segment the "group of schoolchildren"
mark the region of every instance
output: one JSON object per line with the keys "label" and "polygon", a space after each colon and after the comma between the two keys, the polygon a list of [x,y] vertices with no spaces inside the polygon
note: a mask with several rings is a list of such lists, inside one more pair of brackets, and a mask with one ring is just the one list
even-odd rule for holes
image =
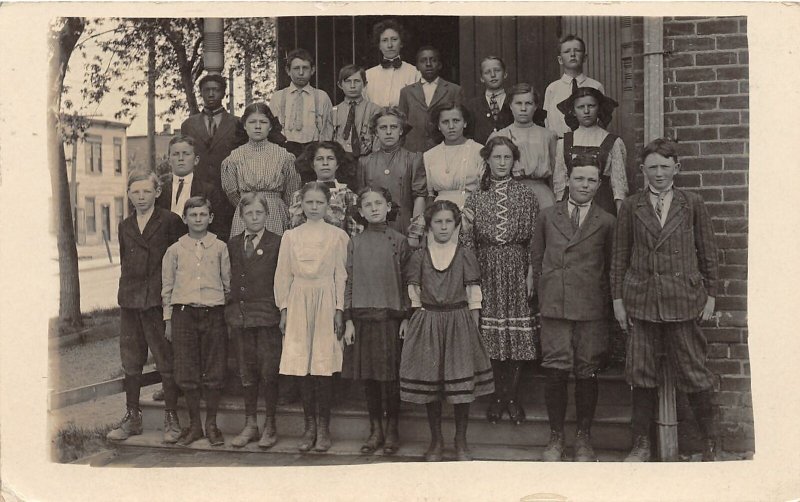
{"label": "group of schoolchildren", "polygon": [[[573,447],[575,461],[596,461],[589,435],[598,399],[598,372],[607,349],[611,314],[627,334],[626,379],[632,387],[633,448],[625,461],[648,461],[651,457],[650,432],[659,380],[657,353],[665,351],[705,437],[703,460],[717,457],[712,375],[705,366],[706,342],[698,323],[713,316],[717,289],[717,258],[711,221],[700,196],[672,185],[680,166],[673,141],[658,138],[643,148],[640,167],[646,186],[628,197],[624,142],[606,130],[616,103],[582,70],[587,47],[573,34],[560,40],[558,59],[565,73],[541,95],[526,82],[505,89],[506,68],[501,58],[490,56],[481,61],[480,78],[486,92],[462,102],[460,87],[441,78],[440,52],[427,45],[418,50],[415,68],[399,58],[405,34],[398,22],[379,22],[373,31],[383,62],[369,71],[349,64],[338,75],[345,100],[334,108],[326,93],[309,85],[315,69],[312,55],[300,48],[289,53],[285,66],[292,83],[274,94],[269,104],[248,105],[240,122],[249,139],[221,162],[219,178],[226,199],[212,186],[185,194],[171,184],[164,195],[173,203],[161,206],[161,183],[152,172],[132,172],[127,194],[136,211],[120,224],[121,350],[128,412],[109,438],[119,440],[143,432],[139,398],[140,376],[150,348],[162,379],[165,404],[164,442],[188,445],[204,437],[213,445],[225,444],[216,419],[225,378],[228,349],[235,351],[244,395],[245,425],[230,444],[240,448],[253,441],[266,450],[279,440],[275,421],[279,375],[298,377],[305,421],[299,451],[327,451],[332,445],[330,429],[334,374],[363,382],[371,431],[360,451],[393,454],[400,448],[399,417],[400,401],[426,405],[431,435],[426,461],[443,459],[442,400],[453,404],[456,459],[472,459],[466,438],[470,404],[479,396],[492,395],[486,418],[496,424],[506,413],[514,424],[525,420],[517,391],[520,361],[539,358],[546,377],[545,401],[552,435],[542,459],[555,462],[566,458],[564,426],[571,373],[574,377],[577,431]],[[183,134],[170,141],[169,160],[173,176],[190,176],[201,155],[195,139]],[[182,429],[176,411],[180,393],[185,398],[190,424]],[[265,420],[260,428],[256,414],[259,395],[265,401]],[[233,205],[232,224],[213,225]],[[211,138],[215,129],[213,112],[205,117]]]}

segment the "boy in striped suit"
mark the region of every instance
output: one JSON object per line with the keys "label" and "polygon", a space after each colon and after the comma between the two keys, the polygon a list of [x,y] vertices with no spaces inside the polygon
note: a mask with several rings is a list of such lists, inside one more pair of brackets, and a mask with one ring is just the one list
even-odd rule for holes
{"label": "boy in striped suit", "polygon": [[611,283],[615,318],[628,335],[626,362],[626,379],[633,388],[632,425],[635,445],[625,461],[648,461],[651,457],[649,436],[658,385],[657,356],[659,344],[663,344],[668,362],[675,370],[677,388],[686,393],[704,439],[703,462],[716,460],[716,422],[713,409],[713,375],[706,366],[707,342],[698,322],[708,320],[713,316],[718,285],[717,251],[710,217],[700,195],[673,187],[673,179],[680,169],[674,142],[659,137],[643,149],[641,168],[649,187],[623,201],[618,215],[611,272]]}

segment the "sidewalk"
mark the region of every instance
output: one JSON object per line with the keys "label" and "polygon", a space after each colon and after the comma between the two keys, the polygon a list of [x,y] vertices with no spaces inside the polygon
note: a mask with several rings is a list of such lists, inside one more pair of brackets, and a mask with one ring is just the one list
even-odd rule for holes
{"label": "sidewalk", "polygon": [[109,260],[108,251],[104,244],[95,245],[89,246],[90,245],[77,246],[79,271],[112,267],[120,265],[119,252],[119,246],[115,241],[109,244],[111,255],[111,261]]}

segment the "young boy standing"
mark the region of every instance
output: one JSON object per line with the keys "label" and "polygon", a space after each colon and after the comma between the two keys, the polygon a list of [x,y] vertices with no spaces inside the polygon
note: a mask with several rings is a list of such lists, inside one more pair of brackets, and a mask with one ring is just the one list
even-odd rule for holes
{"label": "young boy standing", "polygon": [[[270,108],[283,127],[283,133],[287,140],[285,148],[297,157],[301,155],[306,145],[314,141],[330,140],[334,132],[331,120],[332,105],[329,96],[322,90],[315,88],[309,83],[315,72],[314,58],[307,50],[298,48],[291,51],[287,56],[285,70],[292,81],[286,88],[275,91],[269,103]],[[314,172],[301,174],[303,184],[314,179]]]}
{"label": "young boy standing", "polygon": [[[183,135],[177,135],[170,140],[168,147],[168,160],[172,174],[162,184],[161,194],[157,198],[154,205],[171,211],[181,219],[183,215],[183,208],[187,200],[193,196],[201,195],[209,199],[215,208],[222,202],[220,193],[212,183],[202,180],[195,175],[195,168],[200,161],[195,148],[195,141],[191,136]],[[215,218],[208,231],[216,233],[220,230],[219,221]]]}
{"label": "young boy standing", "polygon": [[403,147],[412,152],[424,152],[436,145],[429,129],[430,111],[440,104],[450,102],[461,103],[461,88],[456,84],[447,81],[439,77],[442,66],[440,53],[436,48],[429,46],[422,46],[417,53],[416,60],[417,68],[422,76],[421,80],[403,88],[400,93],[399,108],[407,117],[407,122],[411,129],[406,136]]}
{"label": "young boy standing", "polygon": [[243,194],[239,206],[246,231],[231,238],[227,244],[231,265],[231,296],[225,311],[225,317],[234,340],[240,375],[244,391],[245,425],[242,431],[231,443],[234,447],[242,447],[258,438],[257,411],[259,384],[264,396],[266,412],[263,433],[258,444],[260,448],[271,448],[277,441],[275,416],[278,394],[278,377],[282,346],[282,335],[279,328],[280,312],[275,304],[274,291],[274,279],[281,237],[265,229],[268,209],[267,203],[262,194],[250,192]]}
{"label": "young boy standing", "polygon": [[575,90],[580,87],[591,87],[599,90],[605,95],[603,84],[583,74],[583,66],[586,59],[586,47],[583,39],[571,34],[560,39],[558,61],[564,72],[559,80],[552,82],[546,89],[543,102],[543,107],[547,114],[545,122],[547,128],[555,132],[560,138],[572,129],[565,122],[563,113],[558,109],[558,104],[570,97]]}
{"label": "young boy standing", "polygon": [[611,284],[615,318],[628,335],[626,362],[626,379],[632,387],[632,427],[635,445],[625,461],[649,461],[651,456],[649,433],[655,405],[659,374],[656,356],[662,346],[676,374],[676,388],[686,394],[704,439],[703,461],[716,461],[716,422],[713,405],[713,375],[706,366],[707,342],[698,322],[708,320],[713,316],[718,285],[718,260],[711,219],[700,195],[673,187],[673,178],[680,170],[675,143],[659,137],[643,149],[641,169],[649,186],[641,192],[629,197],[623,202],[618,215],[611,273]]}
{"label": "young boy standing", "polygon": [[506,66],[503,60],[496,56],[487,56],[480,62],[480,80],[485,88],[485,92],[469,100],[466,104],[472,115],[473,124],[468,125],[472,133],[472,139],[482,145],[485,144],[491,134],[512,124],[514,120],[506,94],[504,83],[507,76]]}
{"label": "young boy standing", "polygon": [[536,223],[532,254],[534,279],[541,315],[542,366],[546,372],[545,398],[551,432],[550,441],[543,454],[544,461],[562,461],[564,453],[564,423],[568,399],[567,388],[569,374],[574,371],[577,432],[574,448],[574,461],[597,461],[590,440],[590,431],[598,396],[597,373],[607,346],[610,306],[609,275],[615,218],[592,201],[600,185],[601,168],[596,156],[577,156],[569,178],[569,198],[543,210]]}
{"label": "young boy standing", "polygon": [[366,73],[362,67],[355,65],[346,65],[339,72],[338,86],[344,93],[345,99],[334,108],[332,113],[333,129],[333,140],[342,145],[345,151],[351,154],[356,159],[363,155],[369,155],[373,150],[374,138],[370,131],[370,122],[372,118],[381,108],[377,105],[369,101],[363,94],[364,88],[367,84]]}
{"label": "young boy standing", "polygon": [[118,293],[121,319],[120,334],[120,353],[124,375],[124,384],[127,411],[119,426],[108,433],[107,438],[111,440],[123,440],[142,433],[142,416],[139,403],[142,371],[150,349],[162,379],[165,398],[165,417],[164,440],[167,444],[176,442],[181,432],[177,414],[178,391],[173,374],[173,360],[172,347],[165,334],[161,303],[161,263],[167,249],[185,232],[183,222],[170,211],[155,207],[155,201],[161,191],[156,175],[152,172],[132,171],[128,178],[128,197],[134,206],[136,212],[121,222],[118,231],[120,250],[121,272]]}
{"label": "young boy standing", "polygon": [[226,371],[226,333],[224,308],[230,289],[230,262],[227,245],[207,230],[213,218],[213,208],[206,197],[196,196],[189,198],[184,207],[184,221],[188,227],[188,233],[167,249],[162,262],[162,287],[163,317],[166,324],[166,337],[174,343],[175,381],[185,395],[191,424],[178,441],[179,445],[186,446],[203,437],[200,415],[200,386],[204,385],[207,410],[205,433],[212,447],[223,444],[224,439],[216,424],[216,418]]}

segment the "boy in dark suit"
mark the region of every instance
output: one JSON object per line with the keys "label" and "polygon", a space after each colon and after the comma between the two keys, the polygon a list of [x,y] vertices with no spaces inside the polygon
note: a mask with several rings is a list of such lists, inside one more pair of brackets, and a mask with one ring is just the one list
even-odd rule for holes
{"label": "boy in dark suit", "polygon": [[621,206],[618,216],[611,273],[611,281],[615,319],[628,334],[626,362],[626,379],[633,388],[632,427],[635,445],[625,461],[648,461],[651,455],[649,436],[658,383],[657,356],[661,343],[677,377],[676,387],[686,394],[704,439],[703,461],[716,460],[716,423],[713,406],[713,375],[706,366],[707,341],[697,321],[706,321],[713,316],[718,285],[718,260],[711,219],[700,195],[673,187],[673,179],[680,169],[675,144],[668,139],[658,138],[643,149],[641,169],[649,186],[645,190],[626,199]]}
{"label": "boy in dark suit", "polygon": [[422,76],[420,81],[405,87],[400,91],[399,109],[407,115],[407,123],[412,127],[406,136],[403,147],[412,152],[424,152],[436,145],[429,129],[429,114],[438,104],[450,102],[461,103],[461,89],[459,85],[447,81],[439,77],[442,66],[440,53],[436,48],[429,46],[424,46],[419,49],[416,58],[416,65]]}
{"label": "boy in dark suit", "polygon": [[506,95],[504,84],[507,75],[505,63],[501,58],[494,56],[487,56],[480,62],[480,81],[485,85],[485,92],[469,100],[466,104],[472,115],[472,123],[468,125],[473,140],[484,145],[492,133],[500,130],[512,124],[514,120]]}
{"label": "boy in dark suit", "polygon": [[259,438],[256,412],[259,384],[264,396],[266,412],[263,434],[258,444],[261,448],[271,448],[277,441],[275,417],[278,394],[278,377],[282,346],[282,335],[279,328],[280,312],[275,304],[274,293],[274,279],[281,237],[265,229],[268,207],[263,195],[256,193],[245,193],[238,206],[246,227],[244,232],[231,238],[228,244],[231,267],[231,296],[225,310],[225,315],[235,346],[241,380],[243,385],[246,422],[243,430],[232,442],[233,447],[241,447]]}
{"label": "boy in dark suit", "polygon": [[108,433],[107,438],[111,440],[123,440],[142,433],[142,416],[139,402],[142,371],[150,349],[162,379],[165,398],[165,413],[164,442],[175,443],[179,438],[181,431],[176,411],[177,407],[178,390],[173,376],[173,356],[171,344],[165,337],[165,325],[162,317],[161,294],[161,261],[166,251],[186,230],[181,219],[169,211],[153,206],[160,191],[157,176],[152,172],[132,171],[128,179],[128,198],[134,203],[135,213],[120,223],[118,232],[120,249],[121,271],[118,293],[121,317],[120,336],[120,353],[124,375],[124,385],[127,411],[119,426]]}
{"label": "boy in dark suit", "polygon": [[[231,151],[247,142],[248,138],[239,118],[227,112],[222,105],[226,90],[226,79],[219,75],[206,75],[198,82],[204,106],[202,112],[189,117],[181,124],[181,133],[192,137],[195,141],[194,150],[199,160],[194,170],[196,177],[205,182],[211,183],[219,194],[223,194],[220,171],[221,162],[230,155]],[[229,236],[234,209],[226,197],[220,197],[215,206],[215,232],[224,242]]]}
{"label": "boy in dark suit", "polygon": [[[195,174],[195,170],[200,161],[195,151],[196,141],[189,135],[177,135],[170,140],[168,148],[168,159],[172,174],[162,182],[161,194],[156,199],[156,207],[160,207],[171,211],[182,218],[184,204],[190,197],[201,195],[209,199],[215,208],[223,203],[221,194],[217,190],[212,183],[205,181]],[[215,217],[208,230],[216,234],[221,230],[218,221]]]}
{"label": "boy in dark suit", "polygon": [[533,271],[541,314],[542,365],[547,375],[545,397],[552,437],[543,454],[544,461],[561,461],[564,454],[564,423],[567,404],[567,381],[571,371],[575,374],[575,401],[577,421],[577,433],[574,448],[574,461],[597,461],[590,440],[590,431],[598,395],[597,373],[607,346],[610,308],[609,275],[615,218],[592,201],[600,184],[601,166],[596,156],[582,155],[577,157],[569,174],[570,198],[543,210],[536,223],[532,255]]}

